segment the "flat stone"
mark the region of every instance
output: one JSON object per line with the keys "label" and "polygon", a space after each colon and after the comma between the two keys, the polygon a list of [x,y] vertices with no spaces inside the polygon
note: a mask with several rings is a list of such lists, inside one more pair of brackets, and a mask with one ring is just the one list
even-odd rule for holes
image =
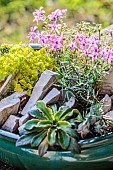
{"label": "flat stone", "polygon": [[9,88],[10,87],[15,76],[11,74],[11,75],[8,76],[6,80],[0,88],[0,99],[1,99],[6,95]]}
{"label": "flat stone", "polygon": [[51,104],[56,103],[59,99],[60,95],[60,91],[56,88],[54,88],[44,97],[43,102],[46,104]]}
{"label": "flat stone", "polygon": [[70,108],[74,107],[75,103],[75,98],[73,97],[71,97],[68,102],[65,103],[66,106]]}
{"label": "flat stone", "polygon": [[90,132],[89,127],[90,126],[89,123],[85,122],[83,122],[79,124],[77,131],[81,136],[83,138]]}
{"label": "flat stone", "polygon": [[99,92],[101,94],[113,94],[113,68],[109,70],[104,79],[103,85]]}
{"label": "flat stone", "polygon": [[30,119],[30,115],[28,114],[26,114],[20,118],[19,121],[19,126],[23,125],[25,123]]}
{"label": "flat stone", "polygon": [[42,100],[47,93],[50,89],[56,80],[56,76],[53,75],[57,75],[55,74],[57,73],[47,70],[45,71],[41,74],[41,76],[35,86],[32,92],[32,94],[30,98],[25,106],[22,111],[21,114],[24,115],[27,113],[28,113],[29,110],[31,110],[31,108],[35,105],[38,100]]}
{"label": "flat stone", "polygon": [[25,91],[23,92],[15,92],[11,95],[6,98],[8,98],[12,99],[16,98],[20,98],[21,99],[26,96],[26,92]]}
{"label": "flat stone", "polygon": [[0,101],[0,125],[1,127],[8,118],[11,114],[16,114],[18,111],[20,103],[20,99],[18,98],[10,100],[5,100],[5,99]]}
{"label": "flat stone", "polygon": [[101,108],[104,113],[104,114],[108,112],[108,110],[109,112],[112,106],[112,101],[108,94],[106,94],[104,98],[100,101],[102,104],[102,108]]}
{"label": "flat stone", "polygon": [[21,136],[22,134],[22,132],[25,126],[25,124],[21,124],[23,125],[19,126],[18,131]]}
{"label": "flat stone", "polygon": [[18,128],[19,124],[19,117],[18,117],[14,115],[10,115],[6,122],[4,124],[1,129],[11,132],[16,132]]}
{"label": "flat stone", "polygon": [[113,122],[113,110],[107,113],[103,116],[105,119],[111,119]]}

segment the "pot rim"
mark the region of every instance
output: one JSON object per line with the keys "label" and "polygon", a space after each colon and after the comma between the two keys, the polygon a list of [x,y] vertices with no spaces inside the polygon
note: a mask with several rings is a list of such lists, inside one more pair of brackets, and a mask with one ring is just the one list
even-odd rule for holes
{"label": "pot rim", "polygon": [[[110,144],[112,140],[109,139],[113,138],[113,132],[111,132],[106,135],[103,135],[98,137],[90,138],[78,141],[79,146],[80,145],[82,149],[86,149],[86,148],[98,146],[102,144],[103,143],[104,145],[107,141],[107,143],[110,142]],[[16,134],[10,132],[0,129],[0,134],[1,136],[6,138],[10,138],[14,140],[15,140],[16,143],[16,140],[18,140],[20,136]]]}

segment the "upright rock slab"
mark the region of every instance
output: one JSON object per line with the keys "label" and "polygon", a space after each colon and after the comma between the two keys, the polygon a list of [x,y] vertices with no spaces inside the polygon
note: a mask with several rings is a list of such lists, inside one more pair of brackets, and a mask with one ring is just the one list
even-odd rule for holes
{"label": "upright rock slab", "polygon": [[23,125],[25,123],[30,119],[30,115],[26,113],[26,114],[19,119],[19,126]]}
{"label": "upright rock slab", "polygon": [[104,98],[100,101],[102,104],[102,110],[104,113],[104,114],[108,112],[108,110],[109,112],[112,106],[112,101],[110,97],[106,94]]}
{"label": "upright rock slab", "polygon": [[20,99],[18,98],[14,98],[16,99],[8,100],[9,99],[5,100],[5,99],[0,101],[0,125],[1,127],[8,118],[11,114],[16,114],[18,111],[20,103]]}
{"label": "upright rock slab", "polygon": [[18,117],[14,115],[10,115],[6,122],[4,124],[1,129],[11,132],[12,132],[12,133],[17,131],[19,124],[19,117]]}
{"label": "upright rock slab", "polygon": [[6,95],[9,88],[10,87],[15,76],[16,75],[9,75],[6,80],[0,88],[0,99],[1,99]]}
{"label": "upright rock slab", "polygon": [[52,86],[56,80],[56,73],[48,70],[47,70],[42,73],[40,78],[36,84],[34,88],[31,96],[29,100],[23,109],[21,113],[22,115],[26,115],[24,114],[28,113],[29,110],[31,110],[31,108],[35,105],[38,100],[42,100],[44,96],[45,96]]}
{"label": "upright rock slab", "polygon": [[101,88],[99,93],[102,94],[113,94],[113,68],[108,71],[108,74],[105,75],[107,76],[105,76],[102,88]]}
{"label": "upright rock slab", "polygon": [[68,100],[69,101],[65,103],[66,106],[70,108],[74,107],[75,103],[75,99],[76,98],[72,97]]}
{"label": "upright rock slab", "polygon": [[60,91],[58,89],[54,88],[44,97],[43,102],[46,104],[52,104],[57,102],[60,96]]}

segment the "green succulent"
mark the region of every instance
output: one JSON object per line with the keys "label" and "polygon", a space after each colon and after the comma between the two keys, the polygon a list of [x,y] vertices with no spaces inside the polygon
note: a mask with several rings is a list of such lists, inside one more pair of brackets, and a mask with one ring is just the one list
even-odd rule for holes
{"label": "green succulent", "polygon": [[17,140],[16,144],[17,146],[21,146],[30,144],[32,148],[33,147],[38,147],[38,152],[40,156],[43,156],[46,152],[49,146],[59,146],[63,149],[66,150],[70,150],[75,153],[80,153],[80,148],[77,142],[77,134],[75,130],[69,121],[73,114],[78,114],[78,110],[69,108],[62,107],[61,106],[57,112],[56,107],[51,108],[47,107],[43,101],[38,101],[36,105],[37,106],[37,110],[33,110],[28,113],[33,117],[33,118],[25,123],[23,128],[20,133],[22,136]]}

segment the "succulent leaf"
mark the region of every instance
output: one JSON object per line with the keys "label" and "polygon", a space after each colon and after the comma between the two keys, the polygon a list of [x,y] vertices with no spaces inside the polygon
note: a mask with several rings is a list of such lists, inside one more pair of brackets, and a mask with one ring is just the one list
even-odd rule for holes
{"label": "succulent leaf", "polygon": [[36,105],[38,109],[42,112],[43,116],[50,120],[53,120],[54,117],[53,116],[52,110],[50,108],[46,107],[45,103],[42,101],[38,101]]}
{"label": "succulent leaf", "polygon": [[51,104],[51,108],[53,112],[54,115],[57,111],[57,106],[58,105],[54,104],[52,106]]}
{"label": "succulent leaf", "polygon": [[56,128],[50,128],[48,132],[48,142],[50,146],[53,146],[56,142]]}
{"label": "succulent leaf", "polygon": [[49,145],[48,144],[48,140],[46,136],[39,146],[38,149],[39,156],[41,156],[41,157],[45,154],[47,150]]}
{"label": "succulent leaf", "polygon": [[19,128],[19,134],[21,135],[25,135],[36,132],[39,133],[41,132],[41,128],[34,128],[30,130],[26,130],[25,128],[21,128],[20,130]]}
{"label": "succulent leaf", "polygon": [[64,110],[61,115],[60,118],[60,120],[64,120],[64,119],[68,118],[73,115],[73,111],[72,108],[67,108],[69,109]]}
{"label": "succulent leaf", "polygon": [[32,110],[28,112],[30,113],[29,114],[33,117],[37,118],[38,119],[45,120],[47,118],[45,117],[44,116],[42,113],[41,114],[39,110]]}
{"label": "succulent leaf", "polygon": [[77,134],[76,130],[71,128],[69,131],[66,132],[70,135],[68,136],[71,136],[72,138],[79,139],[79,135]]}
{"label": "succulent leaf", "polygon": [[58,128],[59,128],[65,131],[69,131],[71,128],[71,124],[69,122],[65,121],[58,121]]}
{"label": "succulent leaf", "polygon": [[58,132],[58,141],[60,145],[63,149],[67,149],[69,145],[70,141],[70,138],[68,134],[64,131],[60,129]]}
{"label": "succulent leaf", "polygon": [[31,143],[32,139],[36,134],[37,133],[31,133],[33,134],[24,135],[19,138],[16,142],[16,146],[20,146],[27,145]]}
{"label": "succulent leaf", "polygon": [[31,142],[31,146],[33,147],[37,147],[45,137],[47,135],[47,131],[42,131],[35,136],[33,138]]}
{"label": "succulent leaf", "polygon": [[78,155],[81,151],[80,147],[77,142],[76,139],[75,139],[71,137],[70,142],[68,149],[69,150],[73,153],[76,154],[74,153],[78,153]]}
{"label": "succulent leaf", "polygon": [[52,123],[50,120],[40,120],[38,124],[38,127],[43,128],[47,128],[51,127]]}
{"label": "succulent leaf", "polygon": [[38,119],[30,119],[32,120],[28,120],[25,124],[25,129],[28,130],[32,130],[34,128],[39,127],[37,126],[39,121]]}
{"label": "succulent leaf", "polygon": [[63,111],[59,110],[55,113],[54,118],[55,116],[55,120],[59,120],[60,116],[61,116],[62,112]]}

